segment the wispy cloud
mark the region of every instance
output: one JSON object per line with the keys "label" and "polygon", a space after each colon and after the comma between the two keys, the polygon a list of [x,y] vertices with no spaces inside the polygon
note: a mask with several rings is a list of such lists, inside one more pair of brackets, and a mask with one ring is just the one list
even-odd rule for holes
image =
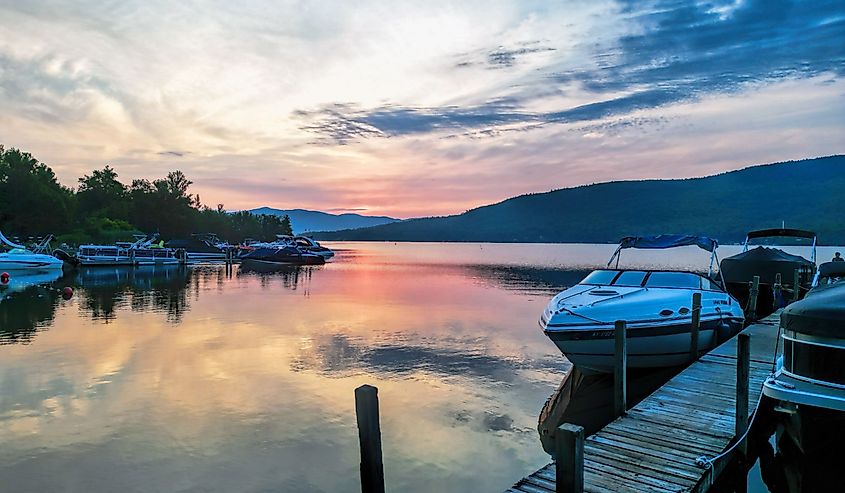
{"label": "wispy cloud", "polygon": [[94,167],[112,164],[124,179],[162,176],[178,162],[206,201],[237,209],[264,205],[359,210],[398,216],[451,213],[521,193],[610,179],[691,176],[754,163],[842,152],[841,135],[844,130],[845,6],[839,1],[576,1],[559,4],[515,1],[345,2],[248,1],[236,4],[211,0],[96,2],[20,2],[0,0],[0,104],[0,136],[4,145],[25,148],[52,166],[67,185]]}

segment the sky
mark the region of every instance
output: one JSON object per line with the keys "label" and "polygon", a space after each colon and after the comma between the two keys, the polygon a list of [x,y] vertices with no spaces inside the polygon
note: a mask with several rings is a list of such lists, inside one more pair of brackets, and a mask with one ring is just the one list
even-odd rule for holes
{"label": "sky", "polygon": [[757,164],[843,153],[845,147],[845,3],[838,1],[571,1],[561,2],[454,0],[403,1],[127,0],[32,1],[0,0],[0,144],[25,150],[52,167],[63,184],[75,187],[78,177],[109,164],[126,184],[135,178],[158,179],[174,168],[186,172],[203,203],[232,210],[265,206],[409,217],[452,214],[517,195],[611,180],[702,176]]}

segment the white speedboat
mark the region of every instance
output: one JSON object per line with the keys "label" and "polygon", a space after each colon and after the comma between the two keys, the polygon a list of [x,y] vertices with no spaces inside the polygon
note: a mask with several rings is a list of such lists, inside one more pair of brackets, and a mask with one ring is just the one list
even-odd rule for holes
{"label": "white speedboat", "polygon": [[[701,293],[701,303],[698,354],[706,352],[740,331],[744,322],[744,315],[741,307],[712,276],[712,265],[716,255],[717,241],[704,237],[675,235],[662,235],[653,237],[625,237],[608,263],[609,267],[616,259],[616,267],[594,271],[578,284],[558,294],[549,302],[540,319],[540,324],[546,334],[575,366],[588,373],[613,372],[615,343],[614,326],[616,321],[623,320],[627,326],[627,361],[630,368],[655,368],[681,365],[690,362],[693,293]],[[690,271],[632,270],[618,268],[620,252],[627,248],[669,248],[694,245],[711,252],[710,272],[706,275]]]}
{"label": "white speedboat", "polygon": [[61,271],[64,262],[53,256],[41,253],[35,253],[29,250],[24,246],[13,242],[0,233],[0,271],[5,272],[19,271],[34,272],[44,272],[57,270]]}

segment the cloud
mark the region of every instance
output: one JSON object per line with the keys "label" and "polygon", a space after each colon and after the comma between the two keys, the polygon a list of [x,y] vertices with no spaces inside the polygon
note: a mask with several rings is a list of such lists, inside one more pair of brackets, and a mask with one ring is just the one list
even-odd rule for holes
{"label": "cloud", "polygon": [[845,130],[843,89],[845,9],[841,2],[709,1],[705,2],[577,0],[565,4],[506,0],[433,0],[429,2],[323,2],[305,7],[299,2],[256,0],[238,5],[198,0],[174,4],[160,0],[118,2],[0,2],[0,105],[0,135],[5,145],[23,148],[51,166],[65,185],[109,162],[124,180],[164,176],[177,161],[207,203],[224,203],[232,209],[269,205],[285,208],[360,209],[396,217],[453,213],[522,193],[611,179],[697,176],[750,164],[842,152],[841,135]]}
{"label": "cloud", "polygon": [[[806,79],[829,73],[840,78],[845,72],[845,52],[841,44],[845,36],[845,9],[840,2],[772,2],[758,1],[693,4],[687,2],[661,1],[650,5],[632,1],[623,5],[623,14],[632,19],[636,33],[621,36],[611,45],[590,53],[591,64],[572,67],[535,80],[517,96],[473,105],[426,107],[386,105],[364,110],[351,104],[330,106],[314,111],[302,111],[297,114],[313,122],[300,128],[327,137],[321,143],[347,144],[358,139],[390,137],[456,130],[481,135],[498,135],[499,127],[515,125],[520,129],[531,128],[539,124],[595,121],[697,99],[712,94],[731,94],[754,85],[788,79]],[[535,85],[577,86],[591,94],[594,101],[555,111],[539,112],[525,109],[535,98]],[[486,62],[491,66],[508,67],[515,65],[517,57],[556,49],[531,45],[516,49],[497,48],[486,55]],[[477,62],[465,60],[457,64],[458,69],[474,66]]]}

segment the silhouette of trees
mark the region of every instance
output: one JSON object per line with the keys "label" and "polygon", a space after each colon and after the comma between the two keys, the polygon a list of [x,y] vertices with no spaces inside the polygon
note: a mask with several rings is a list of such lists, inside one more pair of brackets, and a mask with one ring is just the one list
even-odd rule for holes
{"label": "silhouette of trees", "polygon": [[16,149],[6,149],[0,145],[0,229],[20,237],[53,233],[72,243],[91,241],[111,242],[121,239],[130,239],[133,233],[159,232],[165,239],[184,237],[196,232],[211,232],[231,241],[240,241],[247,237],[268,240],[279,234],[291,234],[290,218],[250,214],[246,212],[227,213],[221,203],[215,209],[202,205],[199,196],[188,193],[192,183],[181,170],[170,171],[166,177],[154,180],[136,179],[128,186],[120,182],[116,171],[108,165],[79,178],[76,191],[59,184],[52,170],[29,154]]}

